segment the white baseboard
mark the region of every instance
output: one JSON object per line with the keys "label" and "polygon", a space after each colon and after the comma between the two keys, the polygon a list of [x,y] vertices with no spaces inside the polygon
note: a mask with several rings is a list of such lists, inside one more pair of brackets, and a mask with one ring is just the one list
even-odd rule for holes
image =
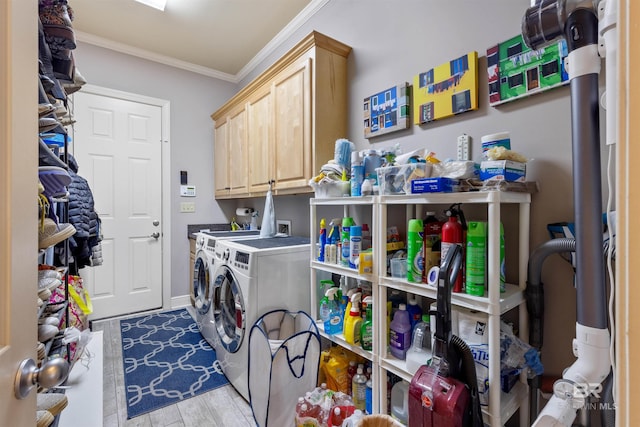
{"label": "white baseboard", "polygon": [[172,297],[170,301],[170,308],[173,309],[181,308],[191,306],[190,295],[186,295],[182,296]]}

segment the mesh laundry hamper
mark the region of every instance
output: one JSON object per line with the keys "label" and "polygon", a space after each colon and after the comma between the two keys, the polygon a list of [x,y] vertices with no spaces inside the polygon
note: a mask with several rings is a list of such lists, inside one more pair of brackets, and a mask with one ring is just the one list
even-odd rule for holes
{"label": "mesh laundry hamper", "polygon": [[303,311],[293,312],[285,310],[274,310],[261,316],[252,327],[249,338],[249,361],[248,378],[250,404],[258,427],[280,427],[293,425],[297,398],[316,387],[319,367],[320,349],[320,336],[314,321]]}

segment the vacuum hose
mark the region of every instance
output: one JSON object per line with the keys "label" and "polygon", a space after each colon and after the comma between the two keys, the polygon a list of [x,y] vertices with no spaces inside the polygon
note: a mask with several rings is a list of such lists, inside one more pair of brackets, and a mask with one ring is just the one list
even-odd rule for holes
{"label": "vacuum hose", "polygon": [[[528,268],[527,286],[525,291],[527,308],[529,315],[529,339],[530,345],[540,351],[543,343],[544,309],[544,289],[541,280],[542,265],[548,256],[556,253],[569,252],[574,252],[576,247],[575,239],[569,238],[557,238],[546,242],[534,250],[529,257]],[[541,377],[537,376],[530,381],[530,416],[535,417],[538,413],[538,400],[537,391],[540,387]]]}
{"label": "vacuum hose", "polygon": [[478,389],[477,378],[474,359],[470,348],[467,343],[456,335],[452,335],[450,342],[458,356],[461,364],[461,368],[459,371],[463,377],[463,382],[469,386],[471,398],[471,407],[470,409],[471,421],[468,425],[471,427],[484,427]]}

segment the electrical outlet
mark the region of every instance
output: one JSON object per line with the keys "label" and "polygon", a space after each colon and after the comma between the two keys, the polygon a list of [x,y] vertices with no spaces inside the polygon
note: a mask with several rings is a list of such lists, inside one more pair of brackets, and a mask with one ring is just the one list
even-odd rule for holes
{"label": "electrical outlet", "polygon": [[180,205],[180,212],[183,213],[193,213],[196,211],[196,207],[195,202],[181,202]]}
{"label": "electrical outlet", "polygon": [[457,142],[457,160],[464,160],[468,161],[471,160],[471,146],[470,148],[471,138],[467,134],[463,134],[458,137]]}

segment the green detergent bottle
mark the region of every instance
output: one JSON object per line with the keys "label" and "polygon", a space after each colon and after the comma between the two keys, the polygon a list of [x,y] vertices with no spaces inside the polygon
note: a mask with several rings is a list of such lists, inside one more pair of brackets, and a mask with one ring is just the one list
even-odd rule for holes
{"label": "green detergent bottle", "polygon": [[373,324],[372,317],[372,301],[373,301],[371,296],[367,296],[362,300],[366,307],[366,313],[365,318],[361,325],[361,333],[360,331],[361,338],[360,343],[363,350],[371,351],[372,349]]}
{"label": "green detergent bottle", "polygon": [[424,225],[422,219],[411,219],[408,224],[407,241],[407,280],[410,282],[422,282],[422,274],[424,267],[423,240]]}
{"label": "green detergent bottle", "polygon": [[466,280],[465,284],[467,294],[478,296],[484,296],[486,281],[487,238],[487,223],[482,221],[468,221],[466,252]]}

